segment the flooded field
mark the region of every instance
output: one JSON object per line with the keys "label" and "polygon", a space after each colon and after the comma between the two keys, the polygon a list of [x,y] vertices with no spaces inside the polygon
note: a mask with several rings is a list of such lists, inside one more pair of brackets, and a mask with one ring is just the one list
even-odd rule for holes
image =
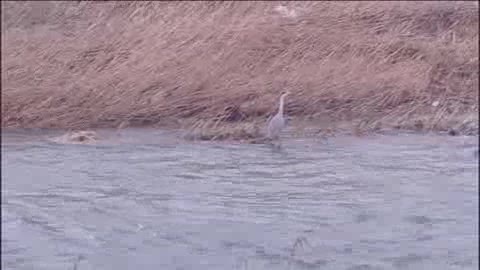
{"label": "flooded field", "polygon": [[2,142],[2,269],[220,269],[478,269],[478,138],[429,135],[379,135],[363,138],[337,137],[326,140],[285,138],[281,150],[269,146],[228,143],[187,142],[176,139],[176,135],[152,130],[126,130],[119,133],[100,132],[101,141],[93,145],[60,144],[48,139],[59,134],[4,132]]}

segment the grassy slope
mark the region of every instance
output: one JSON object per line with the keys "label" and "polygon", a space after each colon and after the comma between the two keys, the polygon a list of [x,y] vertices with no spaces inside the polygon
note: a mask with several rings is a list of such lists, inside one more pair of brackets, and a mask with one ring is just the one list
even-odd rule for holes
{"label": "grassy slope", "polygon": [[286,111],[299,123],[320,126],[347,123],[361,129],[389,127],[435,130],[454,128],[464,133],[478,133],[478,3],[471,2],[286,2],[285,6],[296,12],[296,17],[285,17],[275,8],[282,2],[116,2],[47,2],[2,2],[2,127],[34,127],[87,128],[138,125],[173,127],[196,125],[205,136],[250,136],[258,131],[255,125],[274,111],[279,93],[288,89],[293,94],[288,98]]}

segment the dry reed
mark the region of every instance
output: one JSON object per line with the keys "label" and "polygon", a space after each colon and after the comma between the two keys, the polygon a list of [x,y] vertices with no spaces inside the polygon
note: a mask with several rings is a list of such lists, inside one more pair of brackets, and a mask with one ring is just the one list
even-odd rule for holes
{"label": "dry reed", "polygon": [[65,2],[59,1],[33,2],[2,2],[2,127],[84,128],[142,126],[180,127],[185,123],[203,123],[201,127],[190,126],[192,136],[206,139],[249,138],[261,135],[258,125],[276,110],[278,95],[282,90],[290,90],[286,111],[296,122],[307,121],[320,123],[327,118],[333,123],[349,121],[354,129],[374,129],[390,127],[429,130],[444,130],[455,128],[467,133],[478,133],[478,4],[474,2],[342,2],[319,1],[299,2],[143,2]]}

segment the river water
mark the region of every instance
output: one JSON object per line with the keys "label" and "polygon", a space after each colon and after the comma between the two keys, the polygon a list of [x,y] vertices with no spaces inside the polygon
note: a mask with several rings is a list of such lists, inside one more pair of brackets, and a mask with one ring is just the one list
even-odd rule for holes
{"label": "river water", "polygon": [[3,132],[2,137],[2,269],[210,269],[479,269],[478,234],[478,145],[476,137],[451,137],[435,135],[378,135],[361,138],[344,136],[322,140],[289,138],[283,141],[281,149],[265,145],[187,142],[176,139],[174,134],[152,130],[126,130],[119,133],[104,131],[100,134],[103,139],[93,145],[59,144],[46,139],[57,135],[35,132]]}

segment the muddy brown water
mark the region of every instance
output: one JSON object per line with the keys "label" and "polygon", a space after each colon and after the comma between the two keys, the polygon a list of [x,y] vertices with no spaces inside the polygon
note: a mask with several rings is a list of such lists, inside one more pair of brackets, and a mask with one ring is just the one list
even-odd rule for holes
{"label": "muddy brown water", "polygon": [[48,139],[62,134],[26,131],[3,131],[2,139],[2,269],[283,269],[478,269],[478,157],[474,154],[478,149],[477,137],[452,137],[432,135],[378,135],[362,138],[344,136],[321,140],[286,138],[280,150],[267,145],[185,142],[176,138],[177,134],[151,130],[99,131],[101,139],[96,144],[86,145],[56,143]]}

